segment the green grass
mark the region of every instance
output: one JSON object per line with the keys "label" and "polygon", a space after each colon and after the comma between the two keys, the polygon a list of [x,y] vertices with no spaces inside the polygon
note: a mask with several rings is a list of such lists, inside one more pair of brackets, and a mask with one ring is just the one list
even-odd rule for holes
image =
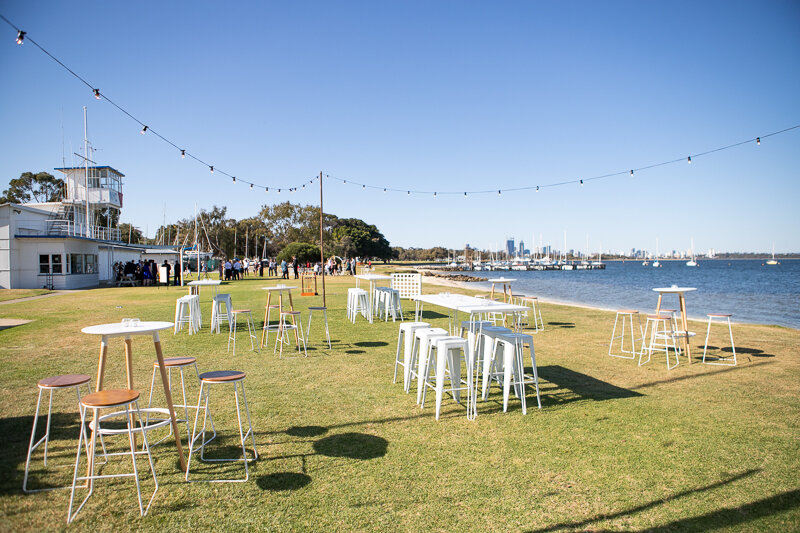
{"label": "green grass", "polygon": [[[153,449],[161,488],[147,517],[139,518],[132,481],[103,480],[70,530],[336,530],[453,531],[459,529],[510,531],[702,531],[797,531],[800,527],[800,366],[798,362],[799,331],[780,327],[741,325],[733,327],[740,361],[735,369],[686,363],[668,372],[662,357],[643,367],[605,355],[614,313],[556,305],[542,305],[546,329],[535,337],[544,409],[538,409],[530,392],[526,417],[514,398],[505,414],[496,386],[474,422],[466,421],[465,410],[447,398],[441,421],[434,421],[432,403],[421,410],[399,384],[391,383],[398,324],[379,322],[369,326],[360,316],[354,326],[345,319],[345,299],[352,277],[327,279],[329,316],[334,348],[322,348],[320,329],[313,331],[309,357],[278,358],[269,348],[257,353],[246,350],[246,336],[240,330],[235,357],[226,352],[227,335],[163,333],[165,356],[193,355],[202,370],[234,369],[247,371],[246,385],[260,457],[252,466],[248,484],[184,483],[173,446],[165,442]],[[61,373],[96,373],[99,339],[79,333],[82,327],[134,317],[150,320],[173,320],[175,299],[186,291],[174,287],[98,289],[0,307],[0,317],[34,319],[32,323],[0,331],[0,428],[3,453],[0,463],[0,531],[64,530],[69,490],[23,495],[22,476],[39,378]],[[74,462],[77,412],[72,395],[57,396],[50,461],[56,465]],[[252,278],[225,285],[236,307],[251,307],[260,327],[268,282]],[[235,453],[235,416],[230,395],[214,388],[212,400],[223,452]],[[133,339],[135,381],[146,401],[154,356],[151,342]],[[110,346],[105,388],[124,386],[123,345],[117,338]],[[40,452],[36,453],[32,483],[69,483],[70,468],[43,470]],[[242,475],[241,465],[200,465],[196,479],[211,475]],[[293,297],[298,310],[321,304],[321,297]],[[446,327],[447,318],[430,308],[424,319]],[[203,288],[204,325],[210,317],[210,292]],[[702,352],[703,335],[694,338],[695,355]],[[130,464],[117,460],[105,473]],[[190,384],[190,397],[196,402],[197,385]],[[426,293],[441,289],[426,284]]]}
{"label": "green grass", "polygon": [[0,302],[46,294],[50,293],[51,291],[44,289],[0,289]]}

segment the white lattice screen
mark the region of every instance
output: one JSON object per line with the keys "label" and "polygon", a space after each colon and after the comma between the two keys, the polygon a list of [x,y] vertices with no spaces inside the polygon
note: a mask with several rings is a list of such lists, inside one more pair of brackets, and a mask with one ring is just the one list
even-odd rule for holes
{"label": "white lattice screen", "polygon": [[408,298],[422,294],[421,293],[421,274],[417,273],[393,273],[391,276],[391,288],[399,291],[400,297],[403,298]]}

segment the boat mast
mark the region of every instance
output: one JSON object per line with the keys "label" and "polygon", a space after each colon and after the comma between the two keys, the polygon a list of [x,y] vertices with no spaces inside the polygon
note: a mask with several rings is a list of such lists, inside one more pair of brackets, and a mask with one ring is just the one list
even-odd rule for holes
{"label": "boat mast", "polygon": [[89,185],[89,161],[88,144],[87,121],[87,107],[83,105],[84,117],[84,149],[85,179],[85,190],[86,232],[85,230],[86,237],[91,238],[90,229]]}

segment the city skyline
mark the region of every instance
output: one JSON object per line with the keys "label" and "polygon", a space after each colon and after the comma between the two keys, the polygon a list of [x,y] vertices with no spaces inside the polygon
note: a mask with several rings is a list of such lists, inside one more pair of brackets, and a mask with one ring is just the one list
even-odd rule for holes
{"label": "city skyline", "polygon": [[[243,3],[226,7],[191,3],[128,5],[87,3],[88,10],[56,2],[5,4],[0,12],[80,75],[150,127],[149,132],[88,89],[31,44],[15,45],[13,29],[0,22],[0,64],[14,82],[0,85],[0,112],[13,127],[0,131],[2,188],[22,173],[78,164],[83,138],[83,106],[87,106],[94,160],[125,173],[123,219],[153,236],[161,222],[193,217],[194,207],[227,206],[230,218],[254,217],[262,205],[286,201],[317,206],[320,194],[314,176],[325,174],[325,212],[374,223],[395,247],[459,247],[466,241],[481,249],[503,249],[502,235],[514,235],[530,249],[541,240],[559,248],[566,230],[570,249],[583,250],[588,228],[590,250],[648,249],[686,250],[694,237],[695,250],[771,252],[800,252],[800,180],[800,128],[754,142],[756,137],[800,125],[800,32],[800,4],[771,2],[641,4],[633,2],[554,4],[511,2],[481,5],[410,3],[387,5],[353,2],[304,6]],[[220,170],[239,177],[237,183],[180,154],[150,132],[157,131]],[[747,143],[720,152],[702,153],[750,139]],[[250,190],[245,182],[272,188]],[[499,189],[502,193],[458,193]],[[307,186],[289,194],[287,187]]]}

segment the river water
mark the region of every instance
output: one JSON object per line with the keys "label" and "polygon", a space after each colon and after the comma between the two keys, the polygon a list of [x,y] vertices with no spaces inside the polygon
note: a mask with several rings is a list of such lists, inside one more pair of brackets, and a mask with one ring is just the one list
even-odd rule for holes
{"label": "river water", "polygon": [[[669,286],[696,287],[696,291],[686,293],[687,313],[690,318],[706,320],[705,313],[732,313],[734,321],[778,325],[800,329],[800,260],[783,260],[780,265],[768,266],[761,260],[699,260],[699,267],[687,267],[684,261],[662,261],[662,267],[643,266],[641,261],[609,261],[605,270],[463,272],[471,276],[492,278],[503,277],[516,279],[512,286],[515,293],[537,296],[545,300],[610,309],[631,308],[646,312],[655,311],[658,295],[652,288]],[[677,295],[665,295],[662,307],[678,309]],[[490,288],[490,282],[479,282],[469,285]]]}

